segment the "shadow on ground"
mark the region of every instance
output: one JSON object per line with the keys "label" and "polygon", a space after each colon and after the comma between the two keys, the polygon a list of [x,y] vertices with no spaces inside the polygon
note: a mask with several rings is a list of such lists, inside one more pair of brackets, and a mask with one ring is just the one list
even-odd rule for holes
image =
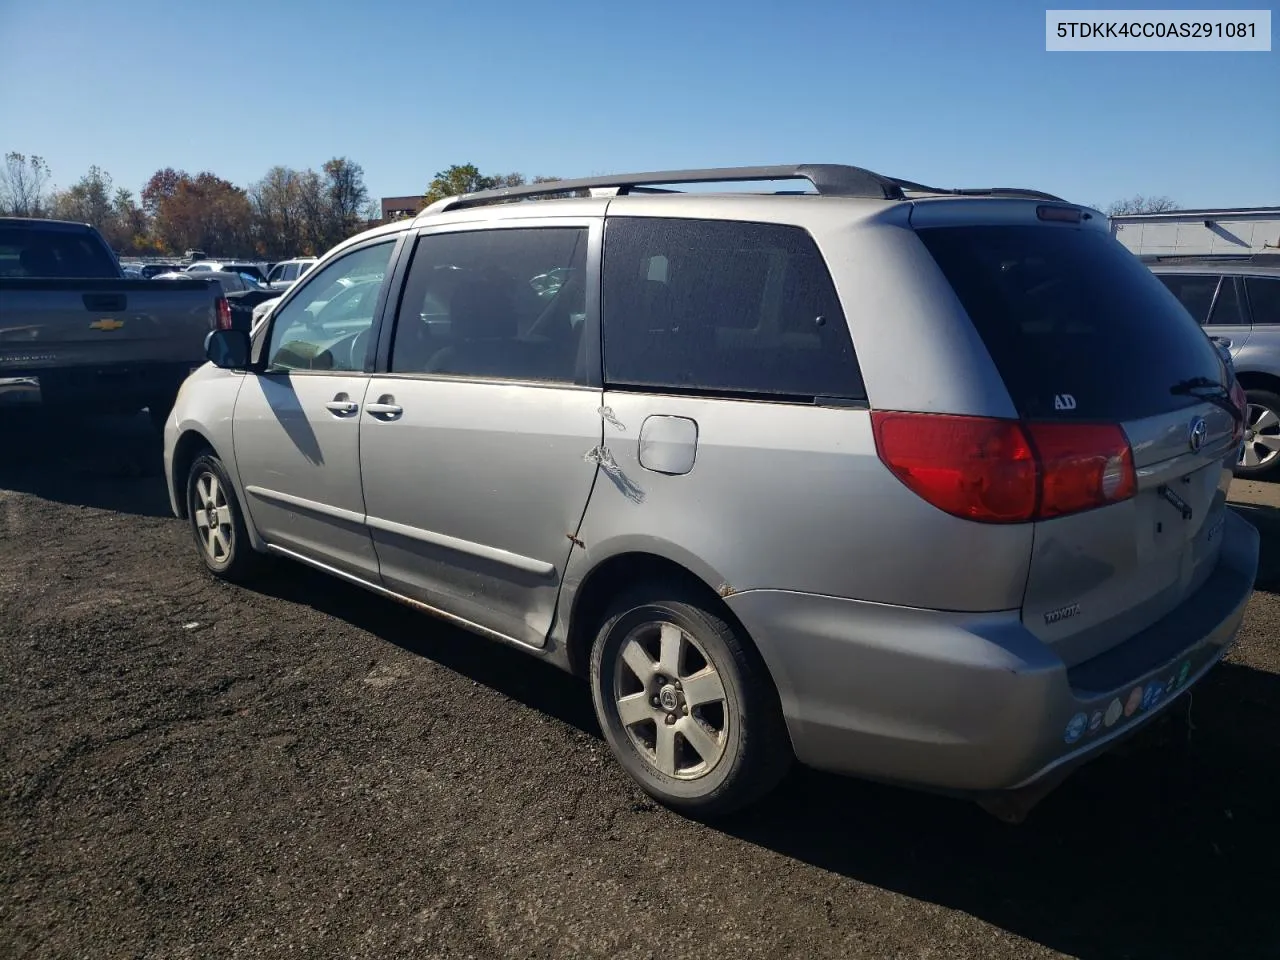
{"label": "shadow on ground", "polygon": [[[1228,662],[1166,711],[1163,719],[1123,749],[1080,770],[1036,808],[1023,826],[1008,827],[968,803],[798,769],[763,805],[710,827],[842,876],[968,913],[1052,949],[1087,958],[1280,956],[1280,936],[1273,918],[1280,887],[1280,803],[1276,803],[1275,771],[1280,768],[1280,677]],[[307,569],[287,565],[267,580],[262,592],[319,609],[598,737],[599,733],[585,685],[549,666]]]}
{"label": "shadow on ground", "polygon": [[162,440],[146,415],[119,417],[56,418],[44,415],[27,415],[0,422],[0,488],[29,493],[52,501],[153,517],[171,515],[163,478]]}

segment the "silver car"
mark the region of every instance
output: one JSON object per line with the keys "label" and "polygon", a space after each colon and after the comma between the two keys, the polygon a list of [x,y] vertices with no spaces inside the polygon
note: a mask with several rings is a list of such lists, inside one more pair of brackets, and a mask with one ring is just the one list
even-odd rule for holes
{"label": "silver car", "polygon": [[[186,381],[166,430],[166,469],[174,513],[188,520],[199,556],[213,575],[239,581],[259,572],[262,553],[301,561],[586,677],[601,726],[618,762],[656,799],[691,814],[723,813],[760,797],[797,760],[815,767],[973,797],[995,810],[1018,811],[1074,767],[1146,724],[1212,667],[1234,640],[1253,586],[1258,533],[1225,506],[1231,467],[1243,442],[1241,395],[1219,353],[1160,281],[1110,237],[1102,214],[1029,190],[944,191],[840,165],[663,172],[554,183],[587,196],[510,203],[552,191],[547,184],[444,199],[417,216],[365,232],[327,253],[253,332],[214,331],[207,364]],[[809,179],[807,195],[679,192],[682,183]]]}

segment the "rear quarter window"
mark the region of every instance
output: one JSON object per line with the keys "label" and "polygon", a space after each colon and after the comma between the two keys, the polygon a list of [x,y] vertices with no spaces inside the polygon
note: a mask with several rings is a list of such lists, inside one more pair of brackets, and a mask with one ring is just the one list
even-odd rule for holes
{"label": "rear quarter window", "polygon": [[1280,325],[1280,277],[1247,277],[1244,282],[1251,309],[1253,323],[1261,325]]}
{"label": "rear quarter window", "polygon": [[794,402],[812,402],[824,398],[864,399],[865,393],[845,319],[824,260],[810,235],[800,227],[744,222],[619,217],[606,224],[603,282],[604,366],[607,384],[689,392],[739,395]]}
{"label": "rear quarter window", "polygon": [[1175,384],[1195,377],[1223,380],[1223,365],[1209,339],[1176,298],[1137,258],[1104,232],[1066,227],[1001,225],[927,228],[917,232],[951,285],[986,346],[1019,414],[1025,418],[1124,421],[1166,413],[1200,403],[1196,398],[1171,392]]}

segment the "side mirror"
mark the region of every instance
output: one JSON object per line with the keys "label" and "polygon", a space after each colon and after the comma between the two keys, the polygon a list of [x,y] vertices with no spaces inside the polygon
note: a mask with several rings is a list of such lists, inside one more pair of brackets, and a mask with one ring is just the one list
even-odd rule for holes
{"label": "side mirror", "polygon": [[242,370],[248,368],[250,361],[250,339],[247,333],[241,330],[217,329],[209,333],[205,342],[205,351],[207,359],[217,367],[224,369]]}

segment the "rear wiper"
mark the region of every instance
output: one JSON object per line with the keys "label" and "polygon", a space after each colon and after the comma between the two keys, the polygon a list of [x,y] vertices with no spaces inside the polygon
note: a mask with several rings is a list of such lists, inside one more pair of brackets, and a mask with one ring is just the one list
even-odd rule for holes
{"label": "rear wiper", "polygon": [[1230,392],[1219,381],[1206,377],[1195,377],[1176,383],[1169,391],[1175,395],[1188,395],[1210,403],[1228,412],[1236,423],[1243,423],[1243,413],[1231,399]]}

